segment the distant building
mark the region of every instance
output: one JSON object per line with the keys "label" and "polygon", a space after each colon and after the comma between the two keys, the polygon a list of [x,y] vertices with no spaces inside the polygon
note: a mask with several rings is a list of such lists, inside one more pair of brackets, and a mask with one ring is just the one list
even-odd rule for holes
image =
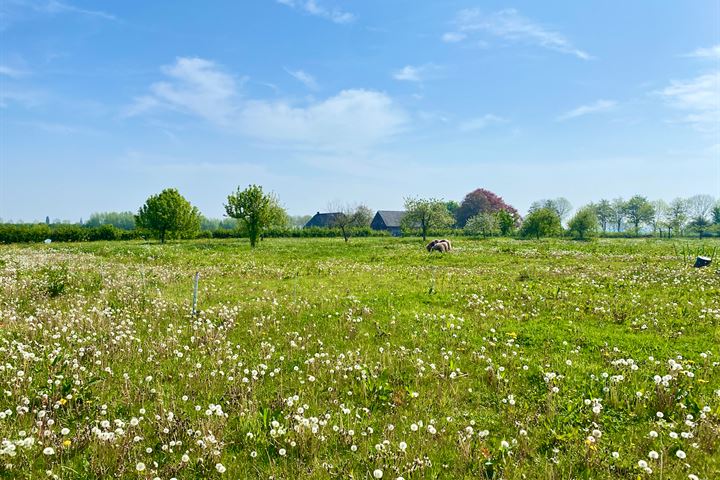
{"label": "distant building", "polygon": [[336,218],[342,213],[339,212],[323,213],[317,212],[304,226],[304,228],[317,227],[323,227],[325,228],[332,227]]}
{"label": "distant building", "polygon": [[387,231],[394,236],[401,236],[401,222],[406,213],[405,211],[377,211],[371,223],[371,228],[375,230],[383,230]]}

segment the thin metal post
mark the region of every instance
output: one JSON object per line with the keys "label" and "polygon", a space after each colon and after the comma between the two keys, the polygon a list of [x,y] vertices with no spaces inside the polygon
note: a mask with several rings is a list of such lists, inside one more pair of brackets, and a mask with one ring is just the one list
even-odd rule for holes
{"label": "thin metal post", "polygon": [[192,301],[192,314],[194,317],[197,313],[197,304],[198,286],[200,274],[199,272],[196,272],[194,278],[193,303]]}

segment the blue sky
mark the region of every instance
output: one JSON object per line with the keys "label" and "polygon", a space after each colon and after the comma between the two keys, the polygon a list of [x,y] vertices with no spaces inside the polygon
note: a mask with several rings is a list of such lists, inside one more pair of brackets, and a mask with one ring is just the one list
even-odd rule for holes
{"label": "blue sky", "polygon": [[465,193],[481,186],[494,191],[522,211],[538,198],[565,196],[576,206],[595,200],[642,193],[653,199],[706,193],[720,198],[720,4],[716,1],[670,2],[642,1],[573,2],[266,0],[195,2],[4,0],[0,3],[0,217],[5,220],[78,219],[96,211],[136,210],[150,194],[175,186],[207,216],[220,217],[226,196],[238,186],[256,183],[275,192],[291,214],[315,213],[333,203],[364,203],[375,209],[399,209],[408,195],[461,200]]}

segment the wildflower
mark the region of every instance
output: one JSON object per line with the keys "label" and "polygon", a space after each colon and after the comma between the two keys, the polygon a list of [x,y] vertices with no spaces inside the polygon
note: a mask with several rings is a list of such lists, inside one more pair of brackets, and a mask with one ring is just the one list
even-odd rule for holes
{"label": "wildflower", "polygon": [[46,447],[43,451],[44,454],[50,456],[48,455],[53,455],[55,452],[55,450],[51,447]]}
{"label": "wildflower", "polygon": [[407,447],[407,443],[403,441],[402,440],[399,444],[399,447],[401,451],[405,451]]}
{"label": "wildflower", "polygon": [[648,457],[652,459],[658,459],[659,457],[659,453],[653,450],[649,452]]}
{"label": "wildflower", "polygon": [[617,459],[618,459],[620,455],[619,456],[619,452],[615,451],[614,450],[611,454],[612,458]]}
{"label": "wildflower", "polygon": [[145,470],[146,466],[143,462],[138,462],[136,465],[136,470],[139,472],[141,472]]}
{"label": "wildflower", "polygon": [[67,428],[63,428],[61,431],[61,434],[64,435],[68,435],[70,432],[71,431]]}
{"label": "wildflower", "polygon": [[383,476],[383,471],[379,469],[375,469],[373,473],[373,477],[377,479],[381,479]]}
{"label": "wildflower", "polygon": [[676,456],[681,460],[686,458],[686,454],[685,452],[681,450],[677,450],[676,452]]}
{"label": "wildflower", "polygon": [[644,460],[639,460],[638,462],[638,466],[643,469],[647,468],[648,466],[647,462]]}
{"label": "wildflower", "polygon": [[216,470],[220,473],[222,474],[223,473],[226,471],[226,467],[222,464],[221,463],[217,463],[215,466]]}
{"label": "wildflower", "polygon": [[507,441],[503,440],[501,442],[501,448],[506,449],[508,449],[510,445],[509,444]]}
{"label": "wildflower", "polygon": [[63,441],[63,446],[65,447],[69,447],[71,445],[71,441],[67,439]]}
{"label": "wildflower", "polygon": [[280,456],[285,456],[286,454],[286,449],[282,448],[278,450],[278,452]]}

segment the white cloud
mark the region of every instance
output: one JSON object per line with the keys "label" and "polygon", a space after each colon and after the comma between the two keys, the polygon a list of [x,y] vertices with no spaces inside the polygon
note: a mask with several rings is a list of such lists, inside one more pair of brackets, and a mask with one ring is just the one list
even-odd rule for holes
{"label": "white cloud", "polygon": [[401,131],[409,121],[406,114],[386,93],[360,89],[345,90],[332,97],[299,105],[284,100],[276,101],[243,98],[233,77],[210,61],[198,58],[178,58],[175,64],[161,69],[171,79],[150,85],[150,94],[139,97],[125,112],[126,117],[151,113],[159,109],[168,109],[200,117],[227,130],[274,144],[317,149],[345,150],[359,148],[368,148],[386,141]]}
{"label": "white cloud", "polygon": [[14,104],[29,108],[34,107],[42,103],[42,97],[44,97],[44,93],[42,92],[27,90],[16,90],[4,87],[0,89],[0,108],[8,108],[10,104]]}
{"label": "white cloud", "polygon": [[405,113],[384,93],[367,90],[345,90],[325,100],[302,107],[295,107],[286,102],[253,101],[244,106],[239,118],[239,127],[244,134],[267,141],[304,145],[316,148],[367,148],[385,141],[401,131],[407,121]]}
{"label": "white cloud", "polygon": [[319,87],[317,82],[315,78],[311,75],[307,73],[302,70],[293,71],[286,68],[285,71],[290,75],[305,85],[308,89],[313,90],[317,90]]}
{"label": "white cloud", "polygon": [[460,130],[463,132],[468,132],[480,130],[484,129],[491,126],[503,124],[508,122],[508,120],[493,114],[485,114],[485,115],[478,117],[470,119],[460,124]]}
{"label": "white cloud", "polygon": [[609,100],[597,100],[596,102],[589,104],[580,106],[561,115],[556,119],[559,121],[563,121],[583,116],[590,114],[606,112],[612,110],[617,106],[617,102]]}
{"label": "white cloud", "polygon": [[73,13],[100,18],[107,20],[117,20],[117,17],[104,11],[83,9],[70,4],[54,0],[51,0],[45,3],[37,3],[35,9],[49,13]]}
{"label": "white cloud", "polygon": [[316,0],[275,0],[279,3],[292,8],[301,10],[311,15],[326,19],[339,24],[344,24],[353,22],[356,16],[351,13],[335,8],[330,9],[323,6]]}
{"label": "white cloud", "polygon": [[461,41],[465,39],[467,36],[466,34],[458,32],[447,32],[443,34],[441,38],[443,42],[450,43],[456,43]]}
{"label": "white cloud", "polygon": [[0,64],[0,76],[6,76],[12,78],[18,78],[27,75],[27,72],[13,68],[3,64]]}
{"label": "white cloud", "polygon": [[393,73],[393,77],[397,80],[404,81],[420,82],[420,73],[418,68],[409,65],[404,67],[400,70]]}
{"label": "white cloud", "polygon": [[701,131],[720,133],[720,70],[712,73],[704,74],[689,80],[673,81],[668,86],[656,93],[662,96],[670,106],[688,113],[679,120],[691,125]]}
{"label": "white cloud", "polygon": [[514,9],[508,9],[484,15],[479,9],[467,9],[459,11],[456,22],[458,27],[456,32],[450,32],[443,35],[443,41],[461,41],[472,33],[480,31],[511,41],[535,45],[559,52],[575,56],[586,61],[592,57],[586,52],[576,47],[561,33],[551,30],[522,16]]}
{"label": "white cloud", "polygon": [[686,55],[690,57],[705,58],[716,59],[720,59],[720,44],[711,47],[703,48],[699,48],[692,52]]}
{"label": "white cloud", "polygon": [[20,121],[15,123],[16,125],[41,130],[48,133],[64,135],[77,134],[97,135],[99,133],[92,129],[82,126],[58,123],[39,121]]}
{"label": "white cloud", "polygon": [[418,66],[407,65],[401,69],[394,72],[392,75],[394,79],[400,81],[421,82],[427,80],[435,74],[441,68],[433,64],[427,64]]}
{"label": "white cloud", "polygon": [[151,94],[137,98],[134,104],[125,110],[125,116],[131,116],[143,113],[158,107],[168,108],[199,116],[221,125],[229,125],[232,121],[235,111],[234,104],[237,94],[237,83],[234,77],[224,72],[213,62],[204,59],[182,57],[177,59],[174,65],[162,67],[162,71],[172,80],[152,84],[150,88]]}

